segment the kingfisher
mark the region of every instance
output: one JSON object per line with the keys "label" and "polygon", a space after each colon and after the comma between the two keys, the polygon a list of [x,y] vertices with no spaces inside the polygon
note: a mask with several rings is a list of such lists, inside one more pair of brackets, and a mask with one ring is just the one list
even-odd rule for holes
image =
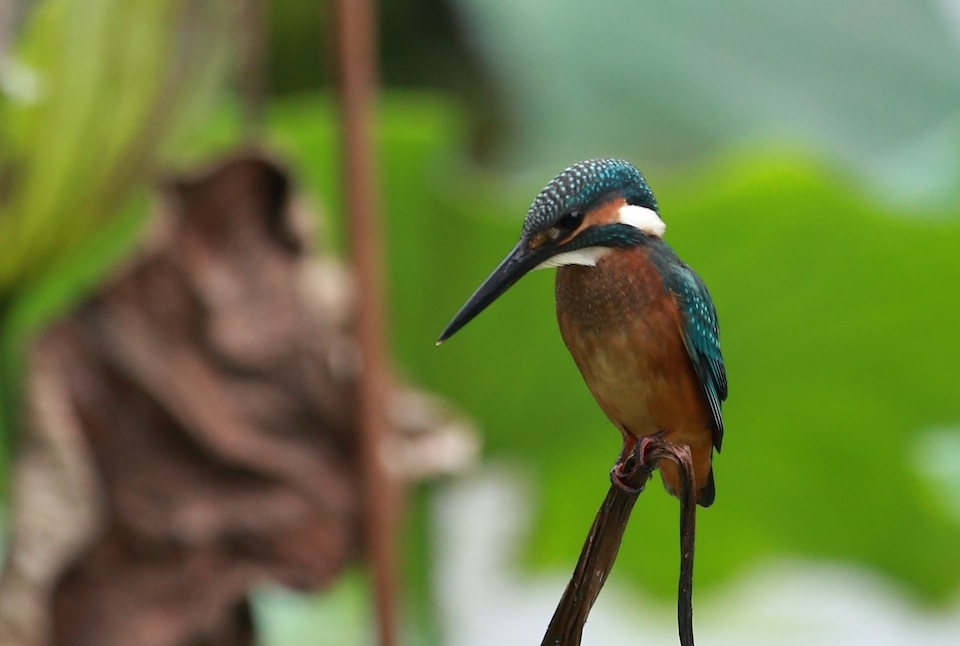
{"label": "kingfisher", "polygon": [[[555,267],[556,312],[561,336],[598,405],[623,436],[623,449],[611,472],[612,484],[634,492],[624,480],[631,455],[644,465],[643,448],[654,438],[690,447],[699,506],[708,507],[714,502],[716,490],[712,462],[714,448],[719,454],[723,436],[722,404],[727,396],[727,378],[720,347],[716,309],[704,281],[663,240],[665,228],[656,199],[639,169],[622,159],[594,159],[577,163],[557,175],[535,198],[524,219],[519,242],[461,308],[439,337],[438,344],[452,336],[531,270]],[[658,465],[666,490],[677,497],[681,489],[677,466],[664,458]]]}

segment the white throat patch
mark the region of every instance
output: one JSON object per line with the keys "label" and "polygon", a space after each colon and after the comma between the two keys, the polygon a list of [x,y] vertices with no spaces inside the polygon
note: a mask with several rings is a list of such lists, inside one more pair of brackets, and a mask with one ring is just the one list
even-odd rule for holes
{"label": "white throat patch", "polygon": [[625,204],[618,210],[618,222],[634,227],[650,235],[657,237],[662,238],[666,228],[665,224],[656,212],[650,209],[635,205]]}
{"label": "white throat patch", "polygon": [[589,247],[562,253],[552,257],[540,264],[534,269],[542,269],[567,265],[572,265],[595,266],[600,259],[613,250],[606,247]]}

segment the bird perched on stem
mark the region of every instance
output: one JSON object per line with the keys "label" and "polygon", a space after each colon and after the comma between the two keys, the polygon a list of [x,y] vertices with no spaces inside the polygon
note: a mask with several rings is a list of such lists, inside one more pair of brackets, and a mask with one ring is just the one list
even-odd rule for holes
{"label": "bird perched on stem", "polygon": [[[531,270],[557,266],[555,291],[557,316],[562,337],[599,406],[623,435],[623,450],[610,475],[614,484],[628,489],[623,480],[630,456],[645,465],[645,449],[653,438],[688,446],[692,455],[698,504],[707,508],[715,499],[712,450],[720,451],[723,435],[721,405],[727,395],[727,380],[720,348],[716,310],[704,282],[663,240],[665,229],[655,198],[641,173],[630,163],[615,158],[584,161],[564,170],[541,191],[526,214],[519,242],[463,306],[439,337],[438,344],[449,338]],[[659,466],[666,489],[676,496],[680,490],[676,464],[661,459]]]}

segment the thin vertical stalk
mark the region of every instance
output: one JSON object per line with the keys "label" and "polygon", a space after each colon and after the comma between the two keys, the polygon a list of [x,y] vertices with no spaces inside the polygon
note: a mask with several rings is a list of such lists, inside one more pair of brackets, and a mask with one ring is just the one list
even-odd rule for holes
{"label": "thin vertical stalk", "polygon": [[366,510],[366,545],[372,573],[381,646],[391,646],[395,643],[396,615],[395,585],[396,573],[395,515],[397,510],[396,487],[384,467],[382,449],[387,430],[385,414],[387,401],[388,373],[386,362],[382,281],[382,256],[381,229],[377,217],[377,188],[374,146],[372,136],[377,85],[374,6],[372,0],[337,0],[336,5],[336,23],[343,150],[343,176],[350,243],[358,290],[358,336],[363,364],[360,387],[362,439]]}
{"label": "thin vertical stalk", "polygon": [[[8,294],[0,297],[0,470],[9,475],[9,456],[18,439],[20,431],[21,409],[20,403],[22,390],[22,361],[11,331],[12,314],[14,310],[14,297]],[[0,490],[6,491],[9,482],[5,480],[0,483]]]}
{"label": "thin vertical stalk", "polygon": [[248,140],[256,139],[260,136],[264,123],[267,89],[266,65],[267,43],[267,0],[242,0],[239,7],[238,18],[241,37],[239,78],[238,83],[242,101],[244,134]]}

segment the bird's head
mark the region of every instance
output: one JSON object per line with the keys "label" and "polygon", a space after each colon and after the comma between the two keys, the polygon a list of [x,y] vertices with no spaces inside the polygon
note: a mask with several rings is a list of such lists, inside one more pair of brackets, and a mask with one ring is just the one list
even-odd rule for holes
{"label": "bird's head", "polygon": [[662,237],[666,226],[659,216],[656,200],[640,172],[631,163],[617,159],[597,159],[580,162],[566,169],[549,182],[534,200],[525,217],[519,242],[463,306],[440,336],[438,343],[446,340],[476,316],[527,273],[534,269],[574,264],[592,266],[613,249],[633,246],[649,236]]}

